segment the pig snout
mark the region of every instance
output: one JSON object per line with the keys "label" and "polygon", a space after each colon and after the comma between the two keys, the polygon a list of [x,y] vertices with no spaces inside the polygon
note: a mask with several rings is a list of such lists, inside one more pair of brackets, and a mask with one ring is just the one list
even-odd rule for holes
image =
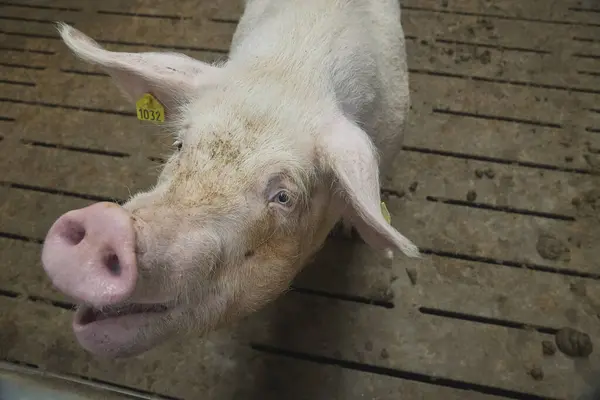
{"label": "pig snout", "polygon": [[100,307],[121,302],[129,297],[135,289],[137,274],[135,246],[135,233],[131,216],[121,207],[113,203],[101,202],[84,208],[68,212],[57,219],[47,234],[42,252],[43,267],[54,285],[65,294],[81,302]]}

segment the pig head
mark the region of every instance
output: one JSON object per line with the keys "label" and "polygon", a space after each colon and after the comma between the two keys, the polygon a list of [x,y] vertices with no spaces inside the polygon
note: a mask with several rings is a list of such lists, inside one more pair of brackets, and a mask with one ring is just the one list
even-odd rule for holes
{"label": "pig head", "polygon": [[[102,67],[132,102],[150,92],[166,107],[166,127],[174,136],[174,147],[153,189],[133,196],[123,205],[99,203],[63,214],[49,229],[42,252],[43,267],[55,286],[79,304],[73,320],[73,329],[80,344],[94,354],[112,357],[136,355],[149,349],[176,333],[193,329],[201,335],[254,312],[284,292],[306,261],[321,247],[332,228],[340,220],[353,227],[370,246],[389,255],[397,249],[414,258],[420,254],[415,246],[384,220],[380,207],[378,153],[369,137],[348,112],[328,82],[327,74],[303,65],[311,55],[296,57],[288,50],[270,53],[268,48],[257,49],[259,57],[233,57],[224,64],[209,65],[179,53],[129,53],[108,51],[76,29],[62,23],[58,28],[65,43],[78,57]],[[325,62],[322,50],[314,65]],[[352,109],[362,109],[359,95]]]}

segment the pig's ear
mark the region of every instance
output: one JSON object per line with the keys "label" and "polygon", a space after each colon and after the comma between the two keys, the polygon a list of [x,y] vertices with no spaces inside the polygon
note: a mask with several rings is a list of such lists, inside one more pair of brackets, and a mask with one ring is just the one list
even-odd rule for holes
{"label": "pig's ear", "polygon": [[207,82],[206,74],[213,74],[219,71],[219,68],[197,60],[180,53],[154,52],[132,53],[107,51],[91,38],[74,28],[64,23],[58,23],[58,30],[65,43],[77,56],[86,61],[101,66],[115,81],[117,85],[128,98],[135,102],[145,93],[150,92],[168,109],[175,107],[179,104],[180,100],[192,95],[202,82]]}
{"label": "pig's ear", "polygon": [[325,167],[332,172],[337,182],[337,188],[348,204],[343,217],[349,219],[352,224],[366,243],[375,248],[384,250],[387,256],[391,258],[393,249],[398,249],[408,256],[413,257],[419,257],[420,253],[417,247],[388,223],[382,213],[379,180],[378,158],[375,147],[366,133],[354,123],[341,116],[336,118],[332,126],[320,139],[318,150]]}

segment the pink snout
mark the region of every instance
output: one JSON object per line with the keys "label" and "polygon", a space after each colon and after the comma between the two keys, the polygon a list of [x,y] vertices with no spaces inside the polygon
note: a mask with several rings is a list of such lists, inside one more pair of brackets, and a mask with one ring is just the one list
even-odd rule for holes
{"label": "pink snout", "polygon": [[100,202],[84,208],[68,212],[57,219],[47,234],[42,252],[43,267],[55,286],[65,294],[81,302],[98,307],[114,304],[127,299],[134,290],[137,278],[135,243],[135,233],[131,216],[122,208],[116,204],[105,202]]}

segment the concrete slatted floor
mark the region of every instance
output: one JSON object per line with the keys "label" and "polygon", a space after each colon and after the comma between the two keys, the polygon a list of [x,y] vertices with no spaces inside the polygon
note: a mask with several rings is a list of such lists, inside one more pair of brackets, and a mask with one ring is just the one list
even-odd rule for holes
{"label": "concrete slatted floor", "polygon": [[394,224],[427,252],[423,260],[381,260],[361,243],[331,241],[318,260],[299,276],[292,291],[262,311],[229,330],[214,333],[205,340],[192,337],[172,342],[134,359],[115,361],[94,359],[77,346],[70,331],[70,303],[50,287],[40,265],[40,243],[53,220],[63,212],[103,199],[118,200],[153,183],[161,157],[168,151],[169,140],[153,127],[135,120],[133,105],[127,103],[104,74],[73,57],[59,39],[51,21],[68,21],[110,49],[126,51],[177,50],[206,61],[224,58],[242,7],[235,2],[132,0],[1,0],[0,5],[0,331],[0,356],[5,360],[119,385],[168,399],[495,399],[575,399],[600,379],[598,349],[587,359],[572,359],[561,352],[544,356],[541,344],[567,325],[587,333],[600,347],[600,101],[600,5],[595,1],[445,0],[404,0],[403,21],[407,37],[413,102],[405,149],[384,188]]}

